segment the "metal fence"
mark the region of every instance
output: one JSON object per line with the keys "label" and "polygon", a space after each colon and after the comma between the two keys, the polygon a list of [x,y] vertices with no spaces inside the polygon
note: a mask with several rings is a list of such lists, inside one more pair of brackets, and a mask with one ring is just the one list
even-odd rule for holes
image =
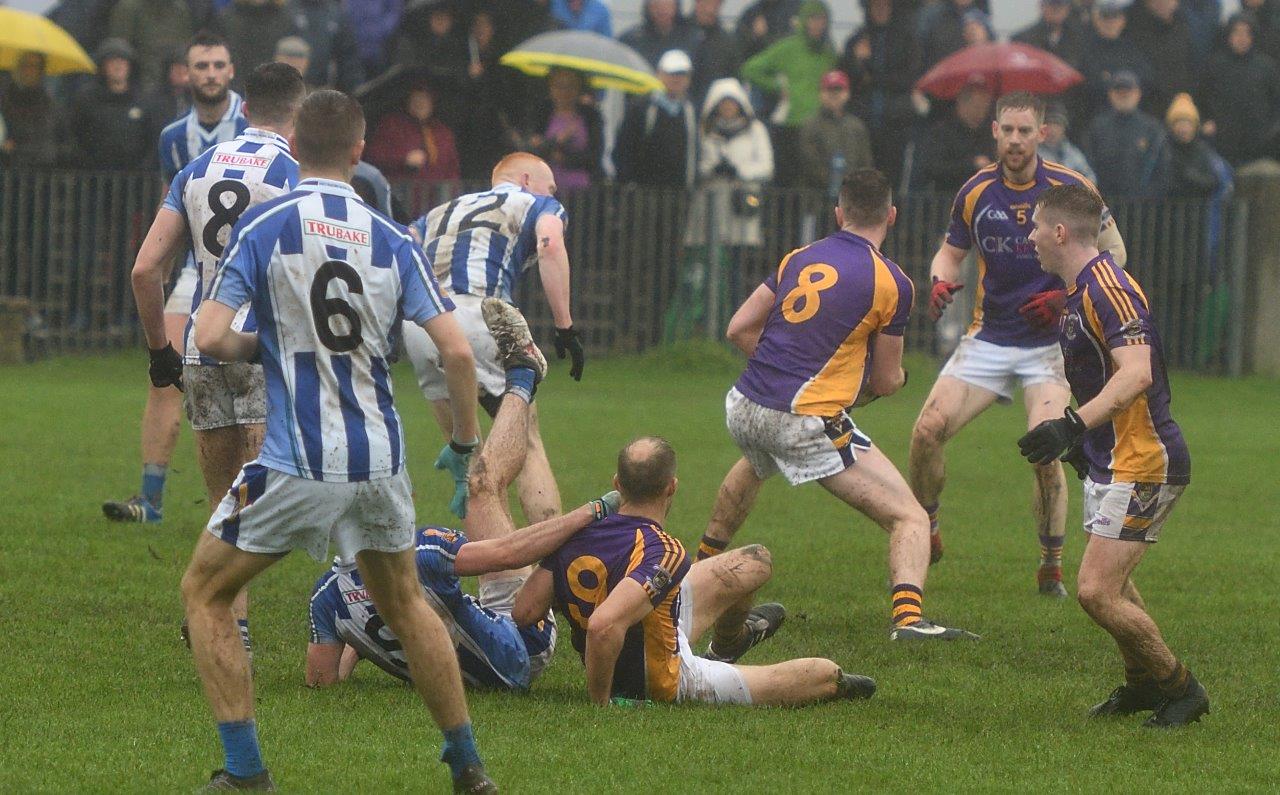
{"label": "metal fence", "polygon": [[[719,336],[731,311],[789,251],[834,229],[830,202],[820,192],[768,189],[746,198],[759,200],[746,219],[759,224],[759,237],[744,243],[741,235],[716,233],[742,218],[717,217],[715,201],[703,206],[704,194],[624,185],[600,185],[562,197],[569,216],[568,243],[573,272],[574,319],[593,353],[636,352],[692,336]],[[127,273],[163,192],[155,175],[15,170],[0,174],[0,295],[29,301],[28,351],[84,351],[142,344]],[[1242,202],[1116,202],[1111,207],[1127,244],[1129,268],[1147,289],[1172,365],[1210,372],[1240,372],[1248,213]],[[927,295],[929,264],[948,222],[950,196],[914,195],[899,199],[899,220],[884,249],[917,284],[917,306],[906,338],[911,349],[944,352],[964,328],[963,306],[951,312],[950,324],[935,329],[921,310]],[[414,216],[477,185],[407,183],[394,186],[402,203]],[[522,281],[517,298],[544,340],[549,338],[550,316],[534,269]]]}

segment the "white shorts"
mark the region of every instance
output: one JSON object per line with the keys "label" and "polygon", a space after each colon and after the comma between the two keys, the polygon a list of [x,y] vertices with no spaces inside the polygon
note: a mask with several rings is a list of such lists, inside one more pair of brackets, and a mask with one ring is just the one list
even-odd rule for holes
{"label": "white shorts", "polygon": [[183,402],[192,430],[203,431],[234,426],[266,423],[266,396],[264,375],[262,365],[239,362],[217,365],[183,365]]}
{"label": "white shorts", "polygon": [[197,280],[196,269],[192,261],[184,259],[184,262],[164,307],[165,314],[178,314],[186,316],[191,315],[193,301]]}
{"label": "white shorts", "polygon": [[831,418],[793,414],[761,406],[732,387],[726,398],[726,424],[731,435],[759,478],[766,479],[779,471],[793,486],[837,474],[852,465],[857,460],[857,451],[870,450],[872,441],[857,428],[845,411]]}
{"label": "white shorts", "polygon": [[393,553],[413,548],[415,540],[415,518],[410,480],[406,470],[389,477],[357,482],[325,482],[296,477],[266,467],[254,461],[246,464],[212,515],[206,529],[216,537],[245,551],[262,554],[283,554],[300,547],[319,562],[326,562],[331,541],[342,559],[353,559],[358,551],[369,550]]}
{"label": "white shorts", "polygon": [[1156,543],[1163,526],[1177,501],[1185,490],[1185,485],[1174,485],[1150,483],[1116,482],[1104,484],[1087,477],[1083,484],[1084,495],[1083,512],[1085,532],[1112,539]]}
{"label": "white shorts", "polygon": [[692,626],[694,595],[686,580],[681,586],[680,598],[681,604],[677,630],[680,660],[680,677],[676,702],[692,701],[715,704],[727,704],[748,705],[752,703],[749,689],[740,671],[733,665],[700,657],[693,652],[686,631]]}
{"label": "white shorts", "polygon": [[1069,388],[1065,375],[1063,357],[1058,344],[1032,348],[1022,348],[998,345],[966,335],[960,342],[942,370],[941,375],[948,376],[995,393],[1000,401],[1006,403],[1011,402],[1015,388],[1047,383]]}
{"label": "white shorts", "polygon": [[[481,392],[500,397],[504,393],[506,385],[505,371],[499,358],[495,340],[484,322],[481,310],[482,297],[466,294],[450,296],[455,304],[454,316],[471,345],[476,364],[477,383]],[[447,382],[438,350],[430,337],[420,325],[405,321],[402,325],[404,345],[424,397],[430,401],[449,398]]]}

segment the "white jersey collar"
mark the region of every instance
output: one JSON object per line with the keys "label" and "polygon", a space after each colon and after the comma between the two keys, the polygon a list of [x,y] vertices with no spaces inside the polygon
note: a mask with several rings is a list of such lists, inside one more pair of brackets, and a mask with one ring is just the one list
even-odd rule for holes
{"label": "white jersey collar", "polygon": [[302,180],[297,184],[296,189],[345,196],[352,198],[359,199],[358,193],[348,184],[340,181],[320,178],[307,178]]}
{"label": "white jersey collar", "polygon": [[247,142],[264,143],[269,143],[281,148],[285,153],[290,153],[290,149],[288,140],[277,133],[264,129],[252,127],[248,127],[236,138]]}

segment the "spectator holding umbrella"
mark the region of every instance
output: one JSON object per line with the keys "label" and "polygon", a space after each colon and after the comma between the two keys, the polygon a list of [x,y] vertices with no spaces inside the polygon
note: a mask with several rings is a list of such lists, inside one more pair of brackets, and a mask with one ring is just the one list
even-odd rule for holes
{"label": "spectator holding umbrella", "polygon": [[435,94],[427,85],[419,83],[409,89],[403,111],[389,114],[382,118],[370,139],[365,158],[390,178],[415,178],[436,181],[456,180],[460,178],[460,163],[453,132],[435,117]]}
{"label": "spectator holding umbrella", "polygon": [[40,53],[26,52],[19,56],[12,74],[12,81],[0,97],[0,113],[7,127],[7,137],[0,145],[0,162],[9,165],[19,164],[32,167],[52,166],[57,158],[57,108],[45,85],[46,57]]}
{"label": "spectator holding umbrella", "polygon": [[603,118],[592,102],[583,76],[579,71],[563,68],[553,68],[547,75],[548,99],[535,108],[528,130],[522,141],[516,142],[516,148],[530,151],[544,158],[551,166],[559,191],[564,192],[585,188],[601,174],[601,160],[603,153]]}
{"label": "spectator holding umbrella", "polygon": [[1204,131],[1219,152],[1235,169],[1261,158],[1276,157],[1277,130],[1280,125],[1280,67],[1268,56],[1258,51],[1255,41],[1256,23],[1249,14],[1237,14],[1230,18],[1226,27],[1226,47],[1214,53],[1206,67],[1200,94],[1200,106],[1204,112]]}
{"label": "spectator holding umbrella", "polygon": [[1104,196],[1148,198],[1161,198],[1167,193],[1169,172],[1169,148],[1163,126],[1158,120],[1139,109],[1142,93],[1138,77],[1130,71],[1123,70],[1112,76],[1108,93],[1111,108],[1094,118],[1084,138],[1084,152],[1094,166],[1099,178],[1097,185]]}

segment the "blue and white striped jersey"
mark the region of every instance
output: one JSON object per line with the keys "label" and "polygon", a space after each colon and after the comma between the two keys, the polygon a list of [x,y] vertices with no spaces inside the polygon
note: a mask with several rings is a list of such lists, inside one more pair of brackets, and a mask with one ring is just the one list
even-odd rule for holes
{"label": "blue and white striped jersey", "polygon": [[[277,133],[250,127],[232,141],[219,144],[206,151],[181,170],[172,182],[162,208],[180,214],[187,222],[197,269],[197,286],[194,294],[192,318],[188,325],[184,358],[187,364],[217,364],[216,360],[200,355],[194,343],[194,322],[206,285],[211,284],[233,227],[245,210],[289,192],[299,181],[298,163],[291,156],[288,141]],[[245,306],[235,328],[253,331],[256,326]]]}
{"label": "blue and white striped jersey", "polygon": [[554,197],[534,195],[510,183],[501,183],[489,191],[467,194],[435,208],[412,224],[423,242],[424,252],[442,286],[453,293],[497,297],[512,303],[516,281],[522,272],[535,263],[537,255],[536,222],[541,215],[551,214],[568,223],[564,208]]}
{"label": "blue and white striped jersey", "polygon": [[268,405],[267,434],[257,462],[292,476],[331,482],[364,481],[398,474],[404,465],[404,432],[393,402],[388,360],[393,351],[393,333],[404,319],[420,324],[454,307],[441,291],[409,232],[363,203],[347,183],[304,178],[294,191],[248,210],[235,226],[208,298],[237,309],[250,300],[259,325],[259,345],[266,383]]}
{"label": "blue and white striped jersey", "polygon": [[199,121],[195,107],[162,129],[159,140],[159,159],[163,179],[168,183],[187,165],[195,158],[211,147],[232,140],[247,128],[248,122],[243,114],[241,97],[233,91],[228,91],[229,102],[227,110],[217,124],[211,129],[204,128]]}
{"label": "blue and white striped jersey", "polygon": [[[528,628],[518,628],[509,616],[481,606],[474,597],[464,592],[452,565],[460,548],[469,541],[464,534],[434,526],[418,530],[415,555],[417,572],[429,604],[441,617],[455,646],[464,679],[470,686],[506,689],[526,689],[547,664],[553,652],[556,628],[553,614]],[[407,680],[410,673],[399,641],[383,622],[363,585],[355,565],[335,560],[334,566],[318,579],[310,601],[309,613],[312,643],[345,643],[354,647],[362,658],[367,659],[393,676]]]}

